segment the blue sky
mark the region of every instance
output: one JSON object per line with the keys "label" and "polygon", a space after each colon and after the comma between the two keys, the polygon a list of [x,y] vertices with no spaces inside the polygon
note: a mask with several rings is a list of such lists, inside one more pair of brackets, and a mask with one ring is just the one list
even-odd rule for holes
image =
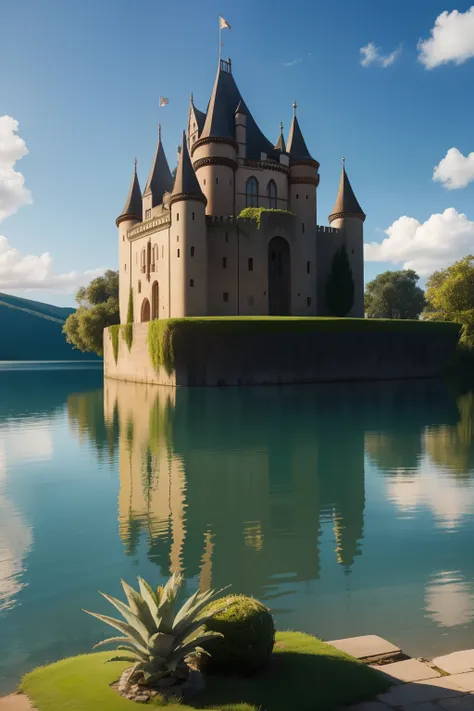
{"label": "blue sky", "polygon": [[[389,236],[384,232],[393,225],[390,243],[368,249],[366,265],[366,281],[385,269],[413,266],[424,275],[474,250],[474,181],[474,111],[474,4],[460,0],[292,0],[249,0],[164,3],[159,0],[43,0],[20,0],[2,5],[0,27],[1,67],[0,117],[6,115],[18,122],[16,135],[25,141],[29,153],[9,168],[23,175],[32,203],[4,209],[0,230],[13,253],[0,243],[0,290],[59,304],[73,304],[75,287],[89,270],[117,266],[116,220],[127,193],[136,154],[141,187],[145,184],[155,148],[158,120],[162,123],[164,144],[171,167],[175,165],[177,145],[186,122],[191,90],[197,106],[205,111],[217,68],[218,14],[224,15],[233,28],[224,32],[224,55],[232,58],[234,76],[247,103],[268,138],[277,140],[280,120],[288,131],[294,97],[298,102],[298,117],[311,153],[320,163],[321,182],[318,191],[318,222],[325,225],[337,191],[342,154],[356,194],[367,215],[364,241],[380,243]],[[428,40],[441,12],[448,12],[422,64],[418,41]],[[363,67],[360,49],[372,42],[380,50],[373,62]],[[439,169],[445,183],[433,180],[433,170],[453,147],[458,150]],[[5,272],[9,263],[19,274],[14,292]],[[158,110],[159,95],[170,98],[168,107]],[[2,194],[1,137],[0,133],[0,218]],[[462,183],[463,187],[447,189],[446,182]],[[392,62],[381,59],[399,50]],[[50,257],[34,261],[46,252]]]}

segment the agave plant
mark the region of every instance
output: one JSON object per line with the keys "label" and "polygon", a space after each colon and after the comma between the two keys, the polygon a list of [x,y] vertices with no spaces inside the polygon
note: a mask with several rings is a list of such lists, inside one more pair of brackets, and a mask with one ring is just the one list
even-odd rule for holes
{"label": "agave plant", "polygon": [[98,643],[94,648],[114,642],[121,642],[117,649],[125,652],[108,661],[128,661],[133,663],[129,678],[134,677],[139,683],[147,685],[158,685],[161,679],[174,676],[178,667],[182,667],[186,658],[195,657],[202,653],[207,654],[200,645],[212,638],[221,634],[207,630],[205,625],[214,615],[225,607],[225,602],[210,614],[199,615],[212,598],[223,592],[210,590],[203,593],[197,592],[188,599],[180,609],[176,612],[176,602],[182,582],[182,576],[173,574],[165,586],[154,591],[146,581],[138,577],[139,593],[125,582],[121,581],[129,605],[104,593],[100,593],[121,613],[125,621],[85,610],[84,611],[123,633],[122,637],[112,637]]}

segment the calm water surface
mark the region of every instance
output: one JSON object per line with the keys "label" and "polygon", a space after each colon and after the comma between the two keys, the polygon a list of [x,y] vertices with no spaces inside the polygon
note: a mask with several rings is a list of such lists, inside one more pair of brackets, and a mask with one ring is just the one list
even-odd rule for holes
{"label": "calm water surface", "polygon": [[104,380],[98,367],[61,364],[0,365],[0,694],[14,689],[22,674],[34,666],[88,650],[108,632],[103,625],[81,612],[83,608],[110,613],[98,590],[120,595],[120,577],[133,584],[138,573],[157,585],[174,570],[183,572],[188,593],[200,587],[232,585],[232,591],[256,595],[273,609],[279,627],[302,629],[328,638],[375,633],[400,644],[408,654],[429,656],[474,645],[474,397],[471,391],[456,391],[438,382],[281,388],[168,390]]}

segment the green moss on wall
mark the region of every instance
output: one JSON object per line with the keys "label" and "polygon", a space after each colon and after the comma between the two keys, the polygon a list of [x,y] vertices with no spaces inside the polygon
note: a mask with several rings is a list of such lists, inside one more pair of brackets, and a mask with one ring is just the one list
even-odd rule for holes
{"label": "green moss on wall", "polygon": [[119,337],[120,325],[114,325],[109,327],[109,331],[112,342],[114,358],[116,365],[118,360],[119,341]]}
{"label": "green moss on wall", "polygon": [[294,216],[294,213],[290,211],[281,209],[269,208],[257,207],[249,207],[242,210],[238,216],[239,218],[250,219],[255,220],[258,229],[260,229],[261,217],[262,213],[277,213],[290,215]]}
{"label": "green moss on wall", "polygon": [[133,289],[131,286],[130,288],[127,313],[127,323],[133,323],[134,319],[133,298]]}
{"label": "green moss on wall", "polygon": [[132,346],[133,340],[133,325],[131,322],[121,326],[122,339],[126,342],[129,352]]}
{"label": "green moss on wall", "polygon": [[149,322],[148,327],[148,335],[147,337],[149,353],[153,366],[156,370],[160,367],[164,367],[169,376],[174,371],[174,344],[175,326],[178,321],[186,321],[186,319],[168,319],[166,320],[154,320]]}

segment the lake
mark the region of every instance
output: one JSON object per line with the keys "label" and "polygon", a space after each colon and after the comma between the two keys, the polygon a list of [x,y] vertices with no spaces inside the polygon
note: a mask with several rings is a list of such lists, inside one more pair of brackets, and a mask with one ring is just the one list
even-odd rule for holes
{"label": "lake", "polygon": [[429,656],[474,646],[474,393],[437,381],[317,386],[203,389],[169,389],[104,380],[96,364],[4,364],[0,364],[0,694],[13,690],[26,670],[65,656],[89,651],[95,642],[110,635],[107,627],[84,613],[81,608],[115,614],[98,590],[121,596],[120,577],[133,585],[140,574],[156,586],[176,570],[184,574],[186,591],[230,585],[232,591],[255,595],[272,608],[279,629],[300,629],[328,639],[369,633],[384,636],[413,656]]}

